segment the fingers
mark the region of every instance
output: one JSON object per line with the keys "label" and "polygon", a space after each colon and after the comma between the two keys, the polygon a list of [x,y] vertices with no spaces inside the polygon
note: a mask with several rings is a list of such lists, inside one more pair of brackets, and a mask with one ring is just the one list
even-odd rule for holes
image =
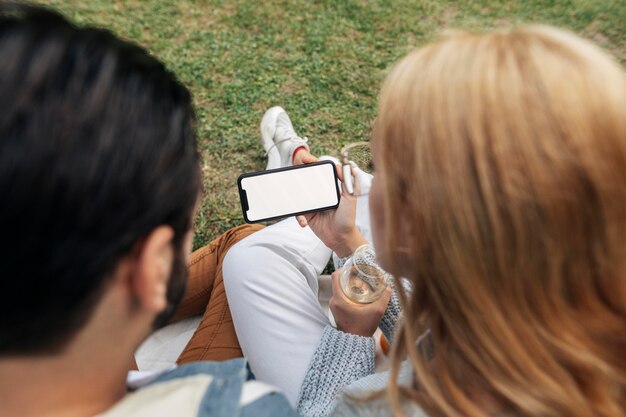
{"label": "fingers", "polygon": [[305,216],[303,215],[299,215],[295,217],[297,221],[300,226],[300,227],[305,228],[308,224],[308,222]]}
{"label": "fingers", "polygon": [[388,284],[380,299],[381,302],[384,306],[385,311],[387,306],[388,305],[392,294],[392,288]]}
{"label": "fingers", "polygon": [[352,306],[351,308],[357,307],[361,309],[367,306],[369,304],[364,304],[351,300],[345,293],[341,285],[341,276],[344,270],[343,268],[342,268],[332,273],[331,277],[332,283],[333,296],[331,300],[336,304],[339,303],[345,306],[346,304]]}
{"label": "fingers", "polygon": [[301,162],[302,164],[306,164],[318,162],[320,161],[318,158],[313,155],[309,153],[306,153],[306,154],[302,156]]}
{"label": "fingers", "polygon": [[[336,168],[337,176],[340,181],[341,185],[342,196],[356,196],[357,194],[355,189],[353,188],[351,193],[349,188],[346,185],[346,181],[344,181],[344,177],[343,166],[342,164],[335,164]],[[350,170],[352,178],[351,180],[354,184],[355,174],[354,167],[350,164],[351,167]],[[360,186],[359,189],[360,191]]]}
{"label": "fingers", "polygon": [[343,182],[343,178],[342,165],[338,163],[334,165],[336,166],[335,167],[338,179],[342,182]]}
{"label": "fingers", "polygon": [[356,171],[356,164],[352,162],[351,163],[351,173],[352,173],[354,196],[358,196],[361,195],[361,187],[359,177]]}
{"label": "fingers", "polygon": [[354,195],[354,183],[353,168],[351,164],[345,164],[342,166],[343,176],[343,180],[344,178],[343,184],[347,190],[348,194]]}
{"label": "fingers", "polygon": [[331,278],[333,295],[341,297],[341,296],[345,296],[341,287],[340,280],[341,274],[343,270],[344,269],[339,269],[331,274]]}
{"label": "fingers", "polygon": [[387,286],[385,290],[378,300],[374,301],[372,304],[372,308],[375,309],[380,316],[384,315],[390,300],[392,294],[392,290],[390,286]]}
{"label": "fingers", "polygon": [[341,191],[342,197],[345,193],[345,188],[343,184],[343,171],[342,164],[338,163],[336,163],[335,166],[336,175],[340,182]]}
{"label": "fingers", "polygon": [[303,228],[308,226],[310,221],[318,214],[316,213],[310,213],[312,214],[308,214],[300,215],[296,216],[296,219],[299,225]]}
{"label": "fingers", "polygon": [[297,151],[292,157],[293,165],[299,165],[312,163],[319,162],[318,158],[310,153],[305,147],[299,148],[295,150]]}

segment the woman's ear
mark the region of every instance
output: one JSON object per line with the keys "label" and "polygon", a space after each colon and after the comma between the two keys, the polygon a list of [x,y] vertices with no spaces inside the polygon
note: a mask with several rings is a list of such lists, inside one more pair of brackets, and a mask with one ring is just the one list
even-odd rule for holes
{"label": "woman's ear", "polygon": [[167,290],[174,257],[174,250],[172,242],[174,235],[174,231],[170,226],[162,225],[152,230],[137,249],[135,270],[130,282],[131,290],[139,304],[143,308],[157,314],[164,310],[167,305]]}

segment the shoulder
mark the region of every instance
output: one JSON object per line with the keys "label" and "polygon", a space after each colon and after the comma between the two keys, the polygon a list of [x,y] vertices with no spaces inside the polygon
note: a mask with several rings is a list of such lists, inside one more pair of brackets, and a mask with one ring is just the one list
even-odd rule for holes
{"label": "shoulder", "polygon": [[181,417],[200,417],[220,415],[260,416],[292,417],[296,415],[284,396],[274,387],[253,381],[246,382],[247,372],[245,359],[223,362],[200,362],[182,366],[160,376],[148,385],[128,395],[111,409],[99,417],[123,417],[130,416],[137,417],[161,415],[175,415]]}
{"label": "shoulder", "polygon": [[174,415],[182,417],[197,417],[199,405],[208,389],[215,380],[211,375],[196,375],[185,378],[174,379],[159,383],[152,384],[127,395],[112,408],[97,417],[125,417],[130,416],[139,417],[161,415]]}
{"label": "shoulder", "polygon": [[[333,417],[394,417],[391,407],[384,393],[371,399],[363,398],[357,398],[345,396],[341,398],[332,414]],[[406,402],[403,406],[404,415],[408,417],[428,417],[417,404]]]}
{"label": "shoulder", "polygon": [[[362,417],[375,416],[392,417],[393,413],[390,405],[387,399],[386,390],[389,378],[389,372],[382,372],[363,378],[344,388],[337,403],[337,405],[332,415],[339,417]],[[401,366],[398,378],[398,384],[406,386],[412,385],[413,380],[413,369],[409,361],[404,361]],[[403,403],[403,410],[406,416],[411,417],[427,417],[423,411],[417,404],[410,402]]]}

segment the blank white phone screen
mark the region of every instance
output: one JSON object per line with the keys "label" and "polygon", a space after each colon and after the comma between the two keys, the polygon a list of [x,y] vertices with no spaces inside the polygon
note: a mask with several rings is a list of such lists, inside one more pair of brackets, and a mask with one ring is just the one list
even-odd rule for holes
{"label": "blank white phone screen", "polygon": [[293,214],[337,205],[339,201],[333,164],[326,163],[321,165],[309,166],[297,169],[270,173],[247,177],[241,179],[241,188],[246,191],[249,210],[247,216],[249,221],[257,221],[263,219],[285,216]]}

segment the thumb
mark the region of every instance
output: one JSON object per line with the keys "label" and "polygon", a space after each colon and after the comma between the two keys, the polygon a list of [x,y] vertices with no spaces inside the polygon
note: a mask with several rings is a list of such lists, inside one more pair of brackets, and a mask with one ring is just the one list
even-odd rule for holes
{"label": "thumb", "polygon": [[309,153],[308,152],[301,160],[302,164],[306,164],[318,162],[320,161],[318,158]]}
{"label": "thumb", "polygon": [[304,215],[300,215],[295,217],[299,225],[303,228],[307,226],[308,224],[308,222],[305,216]]}
{"label": "thumb", "polygon": [[332,283],[333,297],[339,297],[345,304],[345,302],[353,304],[354,302],[347,297],[342,288],[341,283],[341,276],[345,270],[342,268],[332,273],[331,277]]}
{"label": "thumb", "polygon": [[391,286],[387,285],[384,292],[381,297],[381,301],[382,303],[385,307],[388,305],[392,295],[392,290]]}

